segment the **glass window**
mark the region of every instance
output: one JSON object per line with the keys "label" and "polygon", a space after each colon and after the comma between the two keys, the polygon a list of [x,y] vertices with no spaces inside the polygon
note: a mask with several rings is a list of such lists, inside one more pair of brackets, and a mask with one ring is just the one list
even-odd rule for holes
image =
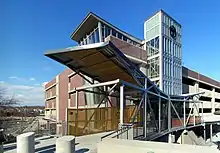
{"label": "glass window", "polygon": [[127,42],[127,37],[125,36],[123,36],[123,40]]}
{"label": "glass window", "polygon": [[116,32],[113,28],[112,31],[112,35],[116,37]]}
{"label": "glass window", "polygon": [[103,40],[105,37],[105,33],[106,33],[105,29],[105,25],[103,25],[102,28],[102,36]]}
{"label": "glass window", "polygon": [[108,27],[107,26],[106,33],[106,37],[110,35],[111,29]]}
{"label": "glass window", "polygon": [[152,47],[154,47],[154,40],[153,38],[150,42]]}
{"label": "glass window", "polygon": [[98,27],[94,32],[95,43],[96,43],[100,42],[99,38],[99,34]]}
{"label": "glass window", "polygon": [[118,38],[121,39],[122,39],[122,34],[118,33]]}
{"label": "glass window", "polygon": [[93,32],[91,36],[91,43],[96,43],[95,40],[95,33]]}
{"label": "glass window", "polygon": [[159,49],[159,36],[155,38],[155,48]]}

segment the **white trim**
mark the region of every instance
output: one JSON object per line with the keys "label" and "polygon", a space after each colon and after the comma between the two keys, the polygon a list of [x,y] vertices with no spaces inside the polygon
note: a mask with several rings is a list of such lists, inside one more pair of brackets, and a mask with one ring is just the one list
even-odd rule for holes
{"label": "white trim", "polygon": [[56,98],[56,95],[45,99],[45,101],[46,101]]}
{"label": "white trim", "polygon": [[68,78],[71,78],[74,74],[75,76],[76,72],[72,72],[72,73],[68,75]]}
{"label": "white trim", "polygon": [[102,83],[100,83],[89,85],[78,87],[74,89],[69,91],[69,95],[70,94],[76,91],[77,90],[81,90],[91,88],[102,86],[106,85],[110,85],[119,83],[120,81],[121,80],[117,79],[116,80],[104,82]]}
{"label": "white trim", "polygon": [[56,86],[57,83],[55,81],[55,83],[44,89],[44,91],[46,91],[50,89],[55,86]]}
{"label": "white trim", "polygon": [[[158,53],[154,55],[147,58],[147,60],[151,60],[152,59],[160,56],[160,54]],[[160,52],[160,51],[159,50],[159,52]]]}
{"label": "white trim", "polygon": [[[88,105],[78,106],[78,109],[87,108],[97,108],[98,104],[94,104],[92,105]],[[105,104],[102,104],[98,107],[100,108],[105,107]],[[67,109],[77,109],[77,107],[75,106],[74,107],[70,107]]]}
{"label": "white trim", "polygon": [[154,78],[150,79],[152,81],[159,81],[160,80],[159,77]]}

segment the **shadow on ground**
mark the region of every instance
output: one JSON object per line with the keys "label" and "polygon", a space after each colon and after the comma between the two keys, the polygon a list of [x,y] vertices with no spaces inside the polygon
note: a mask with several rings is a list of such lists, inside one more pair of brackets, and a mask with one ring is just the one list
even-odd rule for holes
{"label": "shadow on ground", "polygon": [[[12,150],[17,148],[17,146],[18,145],[14,144],[9,146],[4,146],[4,151]],[[35,141],[35,145],[39,144],[40,142],[39,141]]]}
{"label": "shadow on ground", "polygon": [[47,140],[55,137],[51,136],[49,137],[47,137],[39,139],[37,140]]}
{"label": "shadow on ground", "polygon": [[89,149],[87,148],[82,148],[77,150],[76,149],[75,153],[85,153],[89,151]]}
{"label": "shadow on ground", "polygon": [[50,145],[43,147],[35,149],[35,152],[42,153],[54,153],[56,145],[54,144],[52,145]]}

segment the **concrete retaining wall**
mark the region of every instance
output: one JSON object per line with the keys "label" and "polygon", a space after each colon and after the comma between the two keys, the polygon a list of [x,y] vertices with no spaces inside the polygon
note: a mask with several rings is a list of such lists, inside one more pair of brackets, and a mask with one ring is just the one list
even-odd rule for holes
{"label": "concrete retaining wall", "polygon": [[103,141],[99,143],[98,142],[97,153],[120,153],[124,152],[129,153],[143,152],[148,153],[193,153],[219,153],[219,149],[218,151],[217,148],[213,148],[205,146],[188,145],[167,143],[156,142],[144,141],[131,140],[115,139],[107,139]]}

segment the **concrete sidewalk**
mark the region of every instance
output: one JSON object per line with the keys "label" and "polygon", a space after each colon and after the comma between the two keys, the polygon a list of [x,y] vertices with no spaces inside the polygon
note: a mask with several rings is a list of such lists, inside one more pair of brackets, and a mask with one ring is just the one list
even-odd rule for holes
{"label": "concrete sidewalk", "polygon": [[[76,153],[87,153],[85,152],[92,153],[96,153],[97,151],[97,143],[101,141],[101,137],[111,132],[104,132],[106,133],[101,133],[76,137]],[[38,153],[54,153],[55,151],[56,140],[57,138],[52,137],[52,138],[48,136],[43,136],[45,137],[40,137],[35,139],[35,152]],[[4,145],[4,152],[7,153],[16,153],[16,143],[10,143],[12,144],[8,144]]]}

